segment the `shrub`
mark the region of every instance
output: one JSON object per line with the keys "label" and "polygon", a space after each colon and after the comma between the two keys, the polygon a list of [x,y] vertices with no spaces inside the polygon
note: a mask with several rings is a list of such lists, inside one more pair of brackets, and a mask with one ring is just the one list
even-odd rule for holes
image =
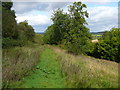
{"label": "shrub", "polygon": [[103,39],[98,43],[97,43],[93,52],[93,55],[94,57],[106,59],[114,61],[119,62],[120,54],[120,29],[116,28],[112,28],[109,32],[107,32],[103,35],[101,39]]}
{"label": "shrub", "polygon": [[2,47],[4,48],[17,46],[24,46],[26,44],[21,40],[17,40],[9,38],[3,38],[2,41]]}

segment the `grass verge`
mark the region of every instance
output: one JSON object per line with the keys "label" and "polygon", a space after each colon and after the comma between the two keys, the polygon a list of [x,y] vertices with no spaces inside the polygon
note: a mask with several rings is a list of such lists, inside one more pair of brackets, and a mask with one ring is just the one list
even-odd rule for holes
{"label": "grass verge", "polygon": [[11,86],[9,85],[13,82],[19,81],[25,76],[29,74],[29,70],[30,72],[37,63],[39,59],[41,51],[42,52],[44,48],[44,46],[34,45],[31,46],[18,47],[3,49],[2,51],[3,55],[2,60],[3,65],[2,63],[2,72],[3,88],[7,88]]}
{"label": "grass verge", "polygon": [[52,48],[58,55],[59,60],[61,67],[62,72],[64,77],[66,78],[66,86],[68,86],[70,88],[118,88],[118,63],[114,62],[101,59],[96,59],[88,56],[80,55],[76,55],[68,54],[65,50],[61,50],[61,49],[56,47],[52,47]]}

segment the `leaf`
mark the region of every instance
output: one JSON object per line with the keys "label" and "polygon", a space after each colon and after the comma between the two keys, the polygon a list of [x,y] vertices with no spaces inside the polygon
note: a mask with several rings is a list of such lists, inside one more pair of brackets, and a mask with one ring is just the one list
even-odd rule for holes
{"label": "leaf", "polygon": [[87,7],[85,4],[82,4],[82,7],[88,8]]}

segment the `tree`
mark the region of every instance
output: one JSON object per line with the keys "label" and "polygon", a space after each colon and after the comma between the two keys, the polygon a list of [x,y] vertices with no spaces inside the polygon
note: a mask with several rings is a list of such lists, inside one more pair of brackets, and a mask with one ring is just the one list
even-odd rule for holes
{"label": "tree", "polygon": [[66,33],[68,32],[69,28],[68,29],[69,23],[69,15],[68,14],[63,12],[64,11],[60,9],[56,9],[58,10],[54,11],[53,15],[51,19],[53,21],[53,25],[52,25],[49,27],[48,28],[46,31],[45,36],[44,34],[44,39],[46,43],[53,44],[60,44],[62,40],[63,40]]}
{"label": "tree", "polygon": [[84,25],[87,25],[87,23],[85,19],[85,17],[88,17],[88,15],[87,11],[83,10],[83,8],[86,8],[86,5],[81,3],[82,2],[74,2],[72,6],[71,4],[69,7],[70,17],[70,25],[69,29],[70,29],[67,35],[66,34],[65,44],[70,51],[75,53],[78,54],[88,52],[85,50],[88,50],[88,45],[87,47],[89,39],[91,38],[91,34],[89,33],[89,29]]}
{"label": "tree", "polygon": [[85,19],[85,17],[88,17],[88,14],[86,10],[83,9],[86,8],[86,5],[81,3],[82,2],[74,2],[72,6],[71,4],[69,7],[69,15],[68,13],[64,13],[63,10],[59,9],[54,12],[52,18],[51,18],[53,22],[53,23],[54,24],[49,27],[48,28],[44,36],[44,41],[49,44],[64,44],[62,45],[66,47],[64,48],[66,48],[70,51],[76,53],[76,54],[85,53],[89,51],[89,47],[88,42],[89,44],[89,39],[91,38],[91,34],[89,33],[89,29],[86,27],[87,23]]}
{"label": "tree", "polygon": [[33,27],[30,25],[29,26],[27,21],[22,22],[21,21],[18,25],[15,19],[16,18],[15,13],[15,12],[16,11],[12,10],[11,9],[13,5],[13,3],[11,2],[2,2],[2,38],[3,36],[2,41],[2,46],[3,48],[15,46],[22,46],[26,44],[26,42],[30,41],[34,41],[34,37],[35,35]]}
{"label": "tree", "polygon": [[11,9],[13,5],[13,3],[11,2],[2,2],[2,7],[3,7],[7,10],[11,10]]}
{"label": "tree", "polygon": [[54,33],[54,25],[50,25],[52,26],[49,26],[44,35],[43,39],[45,43],[50,44],[55,44],[56,40],[55,42]]}
{"label": "tree", "polygon": [[16,18],[14,10],[11,10],[11,8],[13,4],[12,2],[2,2],[2,36],[5,38],[9,37],[10,38],[17,39],[18,37],[17,23],[15,19]]}
{"label": "tree", "polygon": [[28,40],[29,41],[34,41],[35,34],[34,31],[33,27],[30,25],[28,25],[28,23],[25,19],[25,21],[19,23],[18,25],[19,35],[19,39],[26,41]]}

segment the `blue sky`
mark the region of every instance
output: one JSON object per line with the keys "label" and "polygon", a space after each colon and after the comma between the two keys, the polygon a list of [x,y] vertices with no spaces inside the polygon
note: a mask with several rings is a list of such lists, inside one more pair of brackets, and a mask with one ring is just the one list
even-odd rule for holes
{"label": "blue sky", "polygon": [[87,7],[92,7],[105,6],[115,7],[118,6],[118,2],[108,2],[104,3],[100,2],[85,2],[86,5],[87,3]]}
{"label": "blue sky", "polygon": [[[50,19],[54,9],[55,11],[57,8],[61,8],[66,12],[68,8],[66,7],[72,3],[70,2],[13,2],[13,8],[11,9],[15,10],[17,18],[16,19],[18,23],[25,20],[28,20],[28,23],[34,27],[36,33],[37,32],[44,32],[47,28],[48,26],[52,24],[52,21]],[[89,14],[89,18],[87,19],[88,25],[87,27],[91,29],[89,30],[92,32],[97,32],[106,30],[110,30],[113,27],[118,27],[118,2],[108,2],[108,0],[104,0],[107,2],[82,2],[85,3],[87,6],[87,10]]]}

